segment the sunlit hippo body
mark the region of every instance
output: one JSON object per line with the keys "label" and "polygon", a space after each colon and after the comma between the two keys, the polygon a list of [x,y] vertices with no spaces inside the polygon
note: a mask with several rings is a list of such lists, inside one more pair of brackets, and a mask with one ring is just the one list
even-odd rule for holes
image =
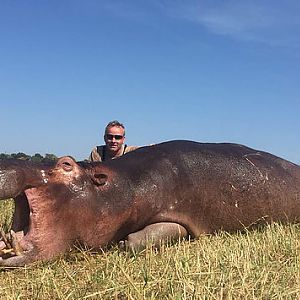
{"label": "sunlit hippo body", "polygon": [[15,209],[12,228],[16,233],[23,251],[21,255],[8,257],[3,255],[0,259],[0,265],[9,266],[21,266],[37,260],[47,260],[64,252],[77,241],[93,248],[99,248],[122,241],[127,247],[135,249],[145,245],[149,237],[157,246],[160,241],[188,237],[194,238],[204,233],[213,233],[219,230],[234,231],[272,222],[300,222],[300,166],[294,164],[265,152],[255,150],[241,145],[225,143],[220,144],[183,141],[172,141],[138,149],[117,159],[101,163],[76,162],[70,157],[62,157],[53,165],[34,164],[27,161],[9,160],[0,162],[0,199],[15,198]]}

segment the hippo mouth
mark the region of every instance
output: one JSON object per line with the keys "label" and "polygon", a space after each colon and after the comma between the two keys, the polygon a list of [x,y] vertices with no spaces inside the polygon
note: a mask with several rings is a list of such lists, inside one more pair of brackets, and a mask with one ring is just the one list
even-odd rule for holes
{"label": "hippo mouth", "polygon": [[82,194],[86,196],[84,188],[75,184],[73,179],[80,173],[79,167],[73,158],[67,156],[61,158],[56,162],[51,162],[43,164],[20,160],[0,160],[0,200],[12,198],[15,203],[15,209],[13,214],[11,230],[7,233],[1,230],[0,239],[0,266],[10,267],[23,266],[35,261],[50,259],[64,252],[73,242],[77,237],[77,232],[70,229],[73,225],[72,223],[65,227],[65,220],[69,218],[70,214],[68,209],[60,209],[73,197],[78,197]]}
{"label": "hippo mouth", "polygon": [[37,198],[33,196],[36,194],[36,188],[28,188],[19,195],[14,198],[15,208],[11,230],[6,234],[1,227],[0,250],[0,266],[15,266],[24,265],[32,257],[36,254],[36,243],[38,238],[37,231],[37,219],[38,211],[35,204]]}

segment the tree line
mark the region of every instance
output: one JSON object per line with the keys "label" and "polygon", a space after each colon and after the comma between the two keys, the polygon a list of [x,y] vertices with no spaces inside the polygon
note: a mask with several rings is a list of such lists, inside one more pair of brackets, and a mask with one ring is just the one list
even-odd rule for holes
{"label": "tree line", "polygon": [[27,160],[35,162],[46,162],[55,161],[59,158],[55,155],[46,153],[45,156],[41,155],[42,154],[37,153],[31,156],[26,154],[22,152],[17,152],[19,153],[14,153],[10,154],[2,153],[0,155],[0,160],[9,159],[13,158],[16,159]]}

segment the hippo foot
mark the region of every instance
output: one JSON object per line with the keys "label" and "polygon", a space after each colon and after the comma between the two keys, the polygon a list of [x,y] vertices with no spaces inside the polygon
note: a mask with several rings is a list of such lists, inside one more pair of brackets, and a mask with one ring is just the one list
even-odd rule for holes
{"label": "hippo foot", "polygon": [[129,234],[126,239],[119,242],[119,248],[123,250],[128,250],[132,252],[137,252],[141,251],[146,248],[147,245],[150,245],[156,248],[160,248],[162,244],[167,244],[171,242],[177,241],[188,236],[187,230],[182,226],[176,223],[162,222],[160,223],[155,223],[147,226],[141,230],[133,233]]}

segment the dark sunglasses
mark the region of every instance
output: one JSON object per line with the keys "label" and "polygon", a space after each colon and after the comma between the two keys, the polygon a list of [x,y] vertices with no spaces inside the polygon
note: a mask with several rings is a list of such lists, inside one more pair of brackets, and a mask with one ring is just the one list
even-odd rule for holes
{"label": "dark sunglasses", "polygon": [[106,138],[109,140],[113,140],[114,137],[115,139],[116,140],[120,140],[125,136],[121,135],[118,135],[106,134]]}

